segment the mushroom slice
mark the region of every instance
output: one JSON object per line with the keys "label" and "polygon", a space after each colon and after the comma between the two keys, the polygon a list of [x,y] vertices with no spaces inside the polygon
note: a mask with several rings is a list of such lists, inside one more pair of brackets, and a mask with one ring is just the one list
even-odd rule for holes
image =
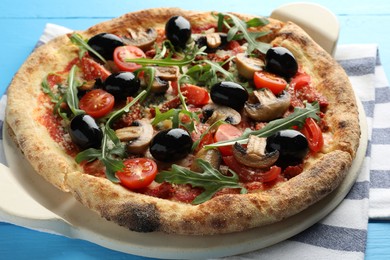
{"label": "mushroom slice", "polygon": [[259,121],[268,121],[284,116],[282,115],[286,112],[290,105],[290,95],[285,91],[277,98],[269,89],[265,88],[264,89],[260,89],[253,92],[245,104],[244,108],[249,117],[254,120]]}
{"label": "mushroom slice", "polygon": [[149,50],[153,45],[155,42],[157,38],[157,34],[156,30],[152,28],[149,28],[144,31],[136,31],[132,29],[127,29],[128,32],[130,37],[123,37],[124,42],[128,45],[132,45],[137,47],[145,51]]}
{"label": "mushroom slice", "polygon": [[202,108],[203,114],[205,118],[206,119],[207,119],[206,123],[210,124],[210,125],[214,123],[219,120],[222,120],[227,122],[233,125],[238,125],[241,121],[241,117],[240,113],[235,110],[235,109],[225,106],[218,105],[213,103],[210,103]]}
{"label": "mushroom slice", "polygon": [[193,164],[191,166],[191,170],[197,172],[201,172],[203,171],[196,161],[197,159],[201,159],[210,163],[213,168],[218,169],[219,169],[222,159],[221,154],[218,149],[205,149],[203,148],[197,152],[195,156]]}
{"label": "mushroom slice", "polygon": [[120,141],[125,141],[123,142],[131,141],[135,139],[139,138],[142,132],[142,127],[140,126],[128,126],[130,127],[126,127],[118,129],[115,132],[116,135]]}
{"label": "mushroom slice", "polygon": [[220,46],[222,42],[221,39],[221,37],[219,33],[207,33],[206,35],[207,45],[211,48],[216,48]]}
{"label": "mushroom slice", "polygon": [[161,80],[170,81],[178,81],[179,71],[178,67],[172,66],[168,66],[164,67],[154,66],[154,67],[156,71],[156,77],[160,78]]}
{"label": "mushroom slice", "polygon": [[235,60],[237,68],[238,73],[243,77],[247,79],[252,79],[254,75],[255,72],[260,71],[262,70],[265,65],[264,61],[260,59],[253,57],[249,57],[245,54],[244,53],[240,53],[236,55],[236,59]]}
{"label": "mushroom slice", "polygon": [[250,134],[246,150],[242,145],[238,144],[240,143],[235,143],[233,147],[233,155],[236,160],[242,164],[250,167],[257,168],[266,168],[272,166],[277,160],[279,156],[279,152],[280,151],[276,150],[270,153],[265,153],[266,142],[266,138],[261,138]]}
{"label": "mushroom slice", "polygon": [[[150,91],[153,93],[162,93],[166,92],[169,87],[169,85],[168,81],[164,80],[157,76],[155,76],[153,80],[152,85]],[[141,80],[141,86],[145,87],[148,86],[149,82],[149,75],[145,73],[145,75]]]}
{"label": "mushroom slice", "polygon": [[129,153],[138,154],[144,153],[147,149],[152,139],[153,135],[153,128],[148,119],[141,119],[134,122],[139,125],[135,126],[128,127],[126,128],[130,128],[132,127],[135,129],[139,129],[139,134],[138,138],[133,139],[128,142],[127,146],[127,150]]}

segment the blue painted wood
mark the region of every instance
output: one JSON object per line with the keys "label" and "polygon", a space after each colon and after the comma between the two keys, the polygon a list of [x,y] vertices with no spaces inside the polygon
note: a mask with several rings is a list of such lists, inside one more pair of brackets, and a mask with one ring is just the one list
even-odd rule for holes
{"label": "blue painted wood", "polygon": [[[233,0],[217,1],[202,0],[192,1],[160,0],[136,1],[78,0],[41,0],[37,1],[15,0],[1,0],[0,5],[0,31],[2,37],[0,47],[0,93],[3,93],[13,76],[32,50],[46,23],[57,23],[77,30],[86,28],[97,23],[131,11],[147,8],[166,6],[177,6],[185,9],[206,10],[231,11],[262,15],[267,15],[277,6],[290,2],[281,0],[269,1],[250,0],[242,1]],[[0,259],[145,259],[141,257],[132,256],[110,250],[88,242],[35,231],[0,222]],[[390,75],[390,36],[388,32],[390,25],[390,1],[386,0],[358,1],[321,0],[312,2],[319,3],[333,11],[338,17],[341,27],[340,39],[339,43],[375,43],[379,45],[382,63],[389,78]],[[381,259],[390,259],[390,222],[369,222],[368,239],[366,254],[366,260]]]}

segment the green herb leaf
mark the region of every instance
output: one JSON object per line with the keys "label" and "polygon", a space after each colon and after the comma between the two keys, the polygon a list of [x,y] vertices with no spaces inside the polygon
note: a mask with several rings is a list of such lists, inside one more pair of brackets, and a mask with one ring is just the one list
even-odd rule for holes
{"label": "green herb leaf", "polygon": [[83,39],[81,35],[76,33],[74,33],[69,36],[69,37],[72,43],[73,43],[78,46],[80,50],[79,55],[80,60],[84,55],[85,52],[88,51],[92,52],[97,57],[104,63],[106,63],[106,61],[101,55],[88,45],[87,41]]}
{"label": "green herb leaf", "polygon": [[208,145],[205,146],[206,149],[214,148],[216,147],[232,145],[236,143],[244,144],[248,142],[249,135],[255,135],[259,137],[267,137],[281,130],[288,129],[294,126],[302,127],[306,119],[310,117],[319,120],[318,114],[320,110],[319,104],[315,101],[313,104],[307,103],[305,108],[295,107],[294,112],[287,117],[271,121],[264,127],[262,129],[253,131],[251,130],[246,131],[239,137],[231,140],[223,141]]}
{"label": "green herb leaf", "polygon": [[177,184],[189,184],[193,187],[199,187],[204,189],[203,193],[196,197],[192,203],[195,204],[200,204],[210,199],[215,193],[224,188],[237,188],[241,189],[241,193],[245,193],[248,191],[239,184],[239,176],[231,170],[232,176],[226,176],[221,173],[216,169],[212,167],[210,163],[200,159],[196,159],[198,164],[204,171],[200,173],[192,171],[187,168],[177,165],[172,165],[172,169],[169,171],[164,171],[159,173],[156,177],[155,181],[159,183],[166,182]]}
{"label": "green herb leaf", "polygon": [[236,16],[232,14],[227,13],[223,15],[230,18],[234,26],[229,29],[228,34],[228,41],[229,41],[235,38],[237,34],[241,34],[237,37],[244,38],[248,43],[248,47],[247,52],[248,54],[252,53],[256,49],[262,53],[266,53],[267,50],[271,47],[270,44],[265,43],[255,40],[260,36],[267,34],[268,33],[252,33],[247,31],[248,27],[252,27],[258,24],[261,24],[265,21],[261,21],[260,18],[253,20],[248,21],[247,23],[243,21]]}
{"label": "green herb leaf", "polygon": [[264,26],[268,24],[269,24],[269,20],[265,18],[261,17],[256,17],[248,21],[246,21],[247,28],[254,27]]}
{"label": "green herb leaf", "polygon": [[78,105],[79,101],[78,97],[77,96],[78,91],[77,86],[78,88],[75,78],[77,67],[76,65],[73,65],[68,76],[68,88],[66,94],[66,101],[69,107],[74,115],[85,114],[85,111],[81,110]]}
{"label": "green herb leaf", "polygon": [[191,48],[187,48],[183,54],[185,56],[181,58],[183,59],[175,59],[170,56],[160,59],[139,58],[137,59],[127,59],[124,61],[128,62],[131,62],[143,65],[170,66],[177,66],[182,67],[192,63],[198,55],[205,55],[204,51],[206,48],[206,46],[199,48],[196,44]]}

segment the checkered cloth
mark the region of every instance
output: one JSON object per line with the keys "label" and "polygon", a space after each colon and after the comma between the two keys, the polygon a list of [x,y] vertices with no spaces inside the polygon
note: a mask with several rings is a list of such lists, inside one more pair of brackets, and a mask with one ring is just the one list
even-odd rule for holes
{"label": "checkered cloth", "polygon": [[[390,219],[390,161],[386,158],[390,158],[390,99],[390,88],[379,59],[379,54],[376,45],[339,45],[335,57],[346,71],[358,96],[362,103],[367,117],[368,131],[368,148],[356,182],[344,200],[332,213],[315,225],[287,240],[267,248],[237,256],[230,256],[229,259],[283,259],[287,258],[292,259],[364,259],[366,243],[368,217],[375,219]],[[41,45],[58,35],[69,32],[69,29],[48,23],[37,45]],[[0,101],[0,127],[3,122],[7,96],[3,96]],[[4,153],[0,148],[0,161],[6,164]],[[0,144],[2,148],[2,139]]]}

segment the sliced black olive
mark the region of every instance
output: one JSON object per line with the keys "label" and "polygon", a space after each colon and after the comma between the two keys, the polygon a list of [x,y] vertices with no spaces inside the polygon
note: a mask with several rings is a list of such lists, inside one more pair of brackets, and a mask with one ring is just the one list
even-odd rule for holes
{"label": "sliced black olive", "polygon": [[298,131],[294,130],[282,130],[267,138],[266,152],[279,151],[279,158],[276,163],[278,165],[284,168],[290,165],[293,166],[301,163],[309,151],[308,142],[306,138],[303,134]]}
{"label": "sliced black olive", "polygon": [[[92,48],[107,60],[113,60],[113,53],[116,47],[123,46],[124,44],[121,38],[113,34],[105,33],[101,33],[91,37],[88,41],[88,45]],[[89,53],[91,56],[96,58],[94,54],[90,52]]]}
{"label": "sliced black olive", "polygon": [[140,80],[137,78],[135,76],[132,72],[121,72],[117,73],[114,73],[109,76],[108,76],[103,85],[103,89],[105,90],[114,96],[116,100],[125,100],[127,97],[132,96],[137,93],[140,87]]}
{"label": "sliced black olive", "polygon": [[154,136],[150,144],[150,152],[154,158],[160,161],[166,162],[170,162],[185,158],[191,151],[193,141],[190,135],[186,130],[179,128],[174,128],[170,129],[161,131]]}
{"label": "sliced black olive", "polygon": [[240,85],[234,82],[225,81],[223,82],[217,83],[211,87],[210,94],[211,99],[214,103],[230,107],[234,109],[239,110],[243,107],[248,98],[248,93],[246,89]]}
{"label": "sliced black olive", "polygon": [[268,49],[265,59],[266,63],[266,70],[286,78],[290,78],[296,74],[298,69],[298,65],[296,60],[293,54],[287,49],[283,47],[276,47]]}
{"label": "sliced black olive", "polygon": [[88,115],[82,114],[83,115],[78,115],[74,117],[71,121],[69,128],[69,133],[73,143],[74,143],[82,150],[90,148],[99,148],[101,145],[101,141],[103,137],[103,133],[92,117]]}
{"label": "sliced black olive", "polygon": [[168,40],[170,40],[173,45],[174,46],[183,49],[185,49],[187,43],[191,37],[191,25],[189,21],[183,17],[181,16],[174,16],[170,18],[166,24],[165,29],[165,33]]}

